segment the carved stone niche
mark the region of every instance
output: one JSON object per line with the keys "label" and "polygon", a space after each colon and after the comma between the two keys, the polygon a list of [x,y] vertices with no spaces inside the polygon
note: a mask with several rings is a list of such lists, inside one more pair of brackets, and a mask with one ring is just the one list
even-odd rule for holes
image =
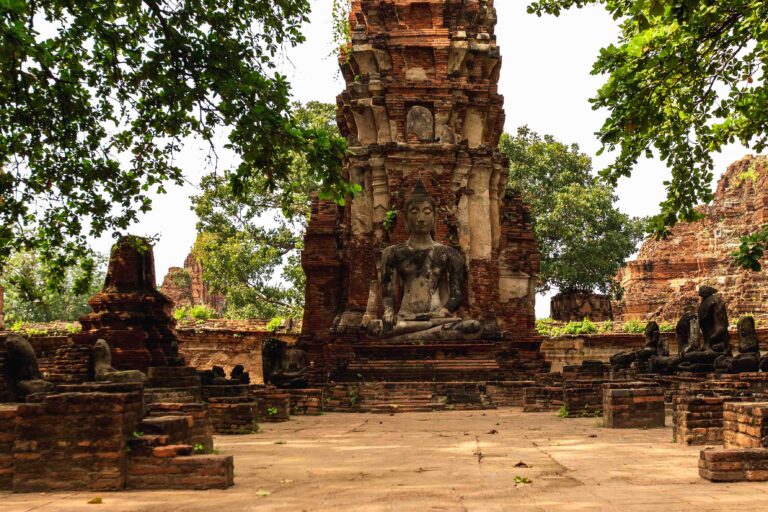
{"label": "carved stone niche", "polygon": [[421,142],[433,142],[435,137],[434,121],[434,117],[430,109],[424,106],[416,105],[410,108],[407,115],[406,132],[406,137],[409,141],[412,135],[416,137]]}

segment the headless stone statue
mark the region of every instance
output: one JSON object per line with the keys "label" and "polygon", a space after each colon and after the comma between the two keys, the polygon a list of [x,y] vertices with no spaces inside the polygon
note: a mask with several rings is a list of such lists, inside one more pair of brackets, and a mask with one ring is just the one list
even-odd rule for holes
{"label": "headless stone statue", "polygon": [[262,343],[262,358],[264,383],[274,385],[281,388],[300,387],[305,387],[308,382],[309,359],[306,351],[275,338],[269,338]]}
{"label": "headless stone statue", "polygon": [[701,334],[701,344],[697,348],[693,348],[684,355],[682,361],[678,367],[678,371],[703,372],[711,372],[715,369],[714,364],[716,359],[722,355],[731,356],[730,337],[728,330],[728,319],[725,305],[721,297],[717,294],[717,290],[708,286],[703,286],[698,289],[701,300],[698,310],[698,324]]}
{"label": "headless stone statue", "polygon": [[621,352],[611,356],[610,361],[613,370],[628,369],[631,365],[635,364],[640,371],[648,371],[647,363],[651,357],[658,356],[668,356],[668,352],[666,352],[660,339],[660,332],[658,324],[652,320],[646,325],[645,332],[645,345],[638,350]]}
{"label": "headless stone statue", "polygon": [[748,316],[740,319],[737,325],[737,330],[739,337],[739,345],[738,343],[739,354],[732,357],[726,355],[722,355],[716,359],[715,364],[716,370],[721,372],[734,374],[748,372],[757,372],[760,367],[760,355],[759,344],[755,328],[755,322],[753,317]]}
{"label": "headless stone statue", "polygon": [[674,356],[658,356],[649,358],[649,365],[651,373],[665,374],[669,375],[675,372],[683,357],[690,349],[691,327],[697,324],[697,318],[695,314],[691,312],[687,312],[682,315],[675,327],[675,334],[678,346],[678,353]]}
{"label": "headless stone statue", "polygon": [[144,383],[146,380],[146,375],[140,371],[134,370],[119,371],[111,366],[111,351],[109,345],[105,340],[99,339],[93,346],[91,354],[94,380],[98,382],[125,383]]}
{"label": "headless stone statue", "polygon": [[[480,323],[474,320],[464,320],[454,315],[463,302],[462,290],[465,278],[463,257],[458,250],[435,242],[432,235],[435,223],[435,205],[433,200],[426,192],[422,183],[418,182],[416,188],[405,203],[405,219],[410,237],[406,242],[387,247],[382,253],[381,272],[381,290],[384,309],[383,320],[369,322],[368,331],[371,335],[388,337],[391,341],[473,339],[481,338],[482,330]],[[402,292],[399,310],[395,308],[398,285]]]}
{"label": "headless stone statue", "polygon": [[23,401],[30,394],[52,391],[55,386],[51,383],[43,380],[34,350],[28,340],[16,334],[9,334],[5,340],[7,381],[15,400]]}
{"label": "headless stone statue", "polygon": [[230,373],[230,379],[238,382],[241,384],[250,384],[250,379],[249,372],[246,372],[243,365],[235,365]]}

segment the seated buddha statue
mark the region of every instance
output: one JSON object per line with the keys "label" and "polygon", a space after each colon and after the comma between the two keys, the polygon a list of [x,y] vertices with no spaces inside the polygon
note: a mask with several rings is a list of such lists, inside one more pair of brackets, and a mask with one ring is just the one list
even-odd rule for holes
{"label": "seated buddha statue", "polygon": [[713,372],[715,368],[715,360],[724,355],[728,357],[733,356],[730,344],[730,336],[728,332],[728,320],[726,307],[724,302],[715,289],[709,286],[701,286],[698,291],[701,301],[698,310],[698,323],[701,333],[701,345],[685,353],[678,367],[678,371],[698,372]]}
{"label": "seated buddha statue", "polygon": [[613,370],[626,369],[633,365],[639,370],[645,372],[649,371],[648,363],[651,358],[656,357],[665,357],[669,355],[664,346],[660,338],[660,329],[658,325],[654,320],[646,324],[644,332],[646,342],[642,348],[632,351],[628,351],[617,353],[610,357],[610,362]]}
{"label": "seated buddha statue", "polygon": [[262,342],[262,355],[263,379],[265,384],[272,384],[279,388],[305,387],[308,383],[309,363],[308,355],[306,351],[296,346],[275,338],[268,338]]}
{"label": "seated buddha statue", "polygon": [[[384,248],[381,263],[381,289],[384,312],[382,320],[373,320],[368,327],[369,334],[385,337],[393,341],[425,340],[478,339],[484,330],[478,321],[459,318],[456,313],[463,301],[462,289],[465,281],[464,258],[458,250],[435,242],[433,236],[435,221],[435,202],[426,192],[423,183],[418,182],[413,192],[406,201],[404,207],[404,216],[409,236],[408,241]],[[402,292],[399,309],[395,309],[398,289]]]}
{"label": "seated buddha statue", "polygon": [[690,344],[692,327],[696,327],[696,332],[698,332],[697,318],[695,313],[688,311],[681,316],[675,327],[675,336],[678,347],[678,354],[671,356],[654,356],[649,359],[649,369],[651,373],[665,374],[667,375],[675,373],[684,356],[697,347]]}
{"label": "seated buddha statue", "polygon": [[751,316],[745,316],[740,319],[737,325],[737,331],[739,338],[738,348],[739,353],[733,356],[723,355],[719,356],[715,361],[715,367],[717,371],[734,374],[749,372],[757,372],[760,368],[760,352],[759,343],[755,327],[755,319]]}

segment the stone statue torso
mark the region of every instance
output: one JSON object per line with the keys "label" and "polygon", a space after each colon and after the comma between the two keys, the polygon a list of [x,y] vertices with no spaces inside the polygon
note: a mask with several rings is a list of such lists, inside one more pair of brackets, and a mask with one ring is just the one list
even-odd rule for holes
{"label": "stone statue torso", "polygon": [[401,303],[397,315],[398,320],[425,320],[442,316],[440,312],[444,309],[452,313],[460,306],[462,298],[461,287],[463,276],[463,263],[461,255],[456,249],[436,243],[432,247],[425,249],[414,249],[406,242],[385,248],[382,257],[382,284],[386,292],[394,293],[394,283],[399,280],[402,291]]}

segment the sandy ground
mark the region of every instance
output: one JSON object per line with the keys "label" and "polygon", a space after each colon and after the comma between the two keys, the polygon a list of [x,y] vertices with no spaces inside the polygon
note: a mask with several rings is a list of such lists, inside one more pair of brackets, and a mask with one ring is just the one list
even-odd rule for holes
{"label": "sandy ground", "polygon": [[[523,414],[520,409],[508,408],[491,411],[419,413],[392,415],[356,414],[328,414],[317,417],[297,417],[287,423],[263,425],[260,434],[216,437],[216,444],[221,453],[235,455],[235,486],[225,491],[173,491],[161,492],[0,494],[0,511],[67,511],[71,510],[236,512],[258,510],[295,511],[557,511],[587,510],[636,511],[727,511],[768,510],[768,483],[714,484],[699,478],[697,468],[700,447],[685,447],[673,444],[671,428],[647,430],[616,430],[600,428],[599,418],[561,419],[550,413]],[[93,506],[86,502],[99,495],[104,502]]]}

